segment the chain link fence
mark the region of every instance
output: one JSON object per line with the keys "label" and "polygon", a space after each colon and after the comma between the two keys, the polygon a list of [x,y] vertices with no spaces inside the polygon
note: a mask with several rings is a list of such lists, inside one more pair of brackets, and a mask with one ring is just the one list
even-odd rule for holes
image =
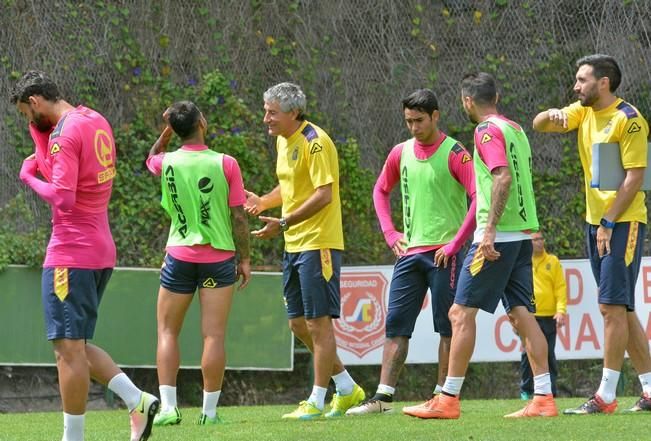
{"label": "chain link fence", "polygon": [[[178,84],[198,82],[203,74],[218,67],[236,81],[240,97],[254,110],[262,107],[262,91],[276,82],[291,80],[302,85],[308,94],[311,113],[320,116],[316,121],[336,139],[357,137],[367,166],[378,172],[390,147],[409,136],[402,118],[399,99],[417,88],[432,87],[439,97],[442,129],[470,146],[470,127],[460,107],[459,84],[464,74],[477,69],[493,72],[500,81],[503,113],[529,128],[535,113],[550,106],[561,106],[573,100],[574,60],[595,51],[610,54],[619,59],[624,75],[618,94],[638,107],[646,117],[651,117],[651,0],[472,1],[362,0],[239,0],[81,1],[0,0],[0,89],[7,98],[14,81],[23,71],[34,68],[45,70],[58,82],[71,103],[92,95],[92,105],[107,116],[115,130],[135,116],[130,86],[144,70],[171,78]],[[25,190],[16,177],[22,158],[15,146],[30,144],[25,126],[8,99],[0,100],[0,207]],[[541,136],[528,129],[534,152],[535,171],[552,175],[562,166],[564,138],[575,142],[575,136]],[[28,191],[26,197],[35,216],[34,226],[47,221],[49,210]],[[576,182],[558,190],[558,208],[582,189],[578,176]],[[2,219],[29,228],[20,219]],[[554,216],[556,208],[547,206],[546,216]],[[577,214],[577,229],[582,217]]]}

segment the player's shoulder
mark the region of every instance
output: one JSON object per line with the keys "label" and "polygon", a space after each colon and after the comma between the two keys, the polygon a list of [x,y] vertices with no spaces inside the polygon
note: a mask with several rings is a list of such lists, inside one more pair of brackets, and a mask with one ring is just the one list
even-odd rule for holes
{"label": "player's shoulder", "polygon": [[516,123],[504,117],[500,116],[491,116],[477,125],[475,129],[475,134],[483,134],[484,132],[495,133],[502,133],[502,127],[505,125],[515,125],[514,127],[519,127]]}
{"label": "player's shoulder", "polygon": [[110,130],[110,126],[107,120],[99,112],[84,106],[79,106],[63,115],[55,127],[50,136],[50,140],[60,137],[74,137],[88,130],[102,130],[106,132]]}
{"label": "player's shoulder", "polygon": [[552,263],[556,264],[560,264],[560,260],[557,255],[547,252],[547,259]]}
{"label": "player's shoulder", "polygon": [[623,100],[616,105],[615,115],[616,121],[615,123],[619,128],[621,136],[640,136],[647,137],[649,132],[648,123],[636,107]]}
{"label": "player's shoulder", "polygon": [[314,154],[321,152],[325,149],[326,150],[334,149],[334,144],[332,140],[326,132],[318,126],[308,121],[301,131],[305,143],[308,145],[309,153]]}
{"label": "player's shoulder", "polygon": [[641,115],[637,108],[630,103],[626,101],[622,100],[619,104],[616,105],[616,110],[619,116],[626,119],[629,119],[641,117]]}
{"label": "player's shoulder", "polygon": [[239,163],[235,157],[224,153],[219,154],[221,155],[220,157],[224,166],[235,166],[239,167]]}
{"label": "player's shoulder", "polygon": [[475,145],[484,145],[488,144],[492,142],[496,139],[499,140],[503,140],[504,136],[502,128],[497,120],[493,118],[490,118],[478,124],[475,130]]}
{"label": "player's shoulder", "polygon": [[[461,142],[453,138],[446,135],[448,140],[449,141],[453,143],[450,149],[450,154],[453,155],[457,156],[462,155],[469,155],[468,150]],[[466,162],[465,160],[464,163]]]}

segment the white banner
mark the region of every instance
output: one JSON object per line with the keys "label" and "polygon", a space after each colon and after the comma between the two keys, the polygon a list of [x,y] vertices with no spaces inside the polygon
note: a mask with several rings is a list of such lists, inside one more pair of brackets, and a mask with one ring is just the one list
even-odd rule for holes
{"label": "white banner", "polygon": [[[338,353],[344,365],[362,365],[381,364],[389,286],[393,270],[393,266],[371,266],[367,267],[342,267],[341,286],[341,318],[333,322],[338,346]],[[568,324],[559,329],[556,350],[557,359],[597,359],[603,357],[603,320],[597,304],[597,290],[588,259],[562,260],[568,291]],[[472,361],[515,361],[520,359],[520,340],[514,333],[501,303],[494,315],[480,311],[477,316],[477,338]],[[428,292],[411,339],[406,363],[437,363],[439,336],[433,330],[430,293]],[[651,257],[644,257],[636,288],[636,312],[649,339],[651,340]]]}

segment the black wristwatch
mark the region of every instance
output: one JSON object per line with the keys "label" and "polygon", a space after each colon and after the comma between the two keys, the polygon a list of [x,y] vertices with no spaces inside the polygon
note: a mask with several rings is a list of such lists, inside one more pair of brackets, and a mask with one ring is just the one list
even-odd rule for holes
{"label": "black wristwatch", "polygon": [[604,218],[601,218],[600,223],[600,225],[604,227],[609,229],[613,229],[615,227],[616,223],[608,220]]}
{"label": "black wristwatch", "polygon": [[287,231],[289,227],[285,218],[283,217],[282,216],[279,220],[279,224],[281,231]]}

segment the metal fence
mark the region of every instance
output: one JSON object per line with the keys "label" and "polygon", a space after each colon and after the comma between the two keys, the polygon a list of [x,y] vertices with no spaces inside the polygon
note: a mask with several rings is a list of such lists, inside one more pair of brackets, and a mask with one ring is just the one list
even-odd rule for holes
{"label": "metal fence", "polygon": [[[263,90],[276,82],[290,80],[300,83],[308,93],[310,109],[318,111],[333,138],[353,136],[358,139],[368,168],[378,171],[390,147],[408,136],[400,110],[400,99],[415,88],[432,87],[439,97],[443,129],[469,143],[465,116],[461,110],[458,85],[465,72],[482,69],[494,72],[501,83],[503,112],[528,128],[534,115],[543,108],[564,105],[573,99],[574,60],[583,55],[600,51],[617,57],[625,74],[618,94],[636,105],[647,117],[651,116],[651,0],[472,1],[364,0],[250,0],[74,1],[0,0],[0,88],[7,96],[15,76],[31,67],[46,70],[57,80],[71,103],[90,92],[95,98],[94,105],[108,117],[116,130],[134,114],[128,83],[145,68],[157,75],[167,75],[180,84],[199,80],[202,74],[217,67],[237,81],[241,98],[254,109],[261,108]],[[4,204],[24,188],[16,178],[21,159],[13,147],[16,142],[29,142],[13,107],[6,99],[0,101],[0,204]],[[561,163],[561,137],[540,136],[529,130],[536,170],[554,173]],[[49,216],[43,206],[30,199],[37,220]],[[559,207],[564,199],[575,196],[578,186],[569,186],[560,193]],[[128,51],[137,52],[146,65],[128,65]]]}

